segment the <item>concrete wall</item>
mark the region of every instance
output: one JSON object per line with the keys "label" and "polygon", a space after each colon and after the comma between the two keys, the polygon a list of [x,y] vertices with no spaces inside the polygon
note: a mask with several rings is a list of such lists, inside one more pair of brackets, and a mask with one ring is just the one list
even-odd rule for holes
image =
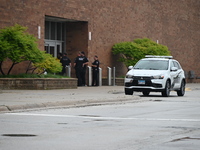
{"label": "concrete wall", "polygon": [[[70,53],[69,57],[74,60],[76,51],[81,50],[85,50],[90,62],[90,66],[94,55],[98,55],[101,63],[100,67],[102,68],[104,77],[107,75],[107,66],[116,67],[117,76],[124,75],[127,70],[123,64],[117,61],[117,57],[113,56],[111,50],[113,44],[125,41],[131,41],[137,38],[142,38],[146,37],[165,45],[168,47],[175,59],[179,61],[185,71],[194,70],[197,75],[200,75],[200,53],[199,49],[200,45],[200,18],[199,20],[200,12],[199,10],[200,6],[200,0],[122,0],[47,0],[43,1],[39,0],[0,0],[1,5],[0,8],[0,28],[13,25],[17,23],[29,27],[28,31],[38,37],[38,26],[41,26],[41,39],[38,39],[39,46],[41,50],[44,50],[44,25],[45,15],[81,21],[86,22],[87,30],[84,29],[83,34],[87,34],[87,32],[91,32],[92,38],[91,40],[84,39],[84,42],[77,42],[76,38],[75,33],[71,36],[72,48],[67,47],[66,50]],[[13,71],[13,73],[18,72],[19,67],[16,67]],[[4,69],[8,68],[8,64],[4,64]],[[79,46],[75,46],[76,43]]]}

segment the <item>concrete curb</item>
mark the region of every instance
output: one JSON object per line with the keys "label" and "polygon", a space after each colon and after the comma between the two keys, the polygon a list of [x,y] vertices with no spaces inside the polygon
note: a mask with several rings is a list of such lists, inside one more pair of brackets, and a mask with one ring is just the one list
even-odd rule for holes
{"label": "concrete curb", "polygon": [[118,104],[126,103],[131,102],[139,102],[140,98],[141,97],[136,96],[132,96],[129,98],[112,99],[102,100],[89,100],[71,101],[65,101],[49,102],[37,104],[30,104],[20,105],[4,106],[0,106],[0,113],[10,112],[21,111],[42,110],[41,109],[59,108],[68,108],[81,107],[92,106],[101,105]]}
{"label": "concrete curb", "polygon": [[9,110],[7,106],[0,106],[0,112],[9,111]]}

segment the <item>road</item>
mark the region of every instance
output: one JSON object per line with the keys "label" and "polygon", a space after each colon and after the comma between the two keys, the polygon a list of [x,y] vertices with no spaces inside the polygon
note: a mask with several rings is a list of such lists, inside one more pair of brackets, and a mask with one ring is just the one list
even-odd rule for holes
{"label": "road", "polygon": [[140,92],[134,94],[141,96],[141,102],[132,102],[121,104],[105,105],[63,109],[51,109],[13,113],[4,113],[0,114],[0,146],[2,150],[10,150],[14,149],[25,150],[34,150],[38,149],[47,150],[100,150],[170,150],[198,150],[200,146],[200,92],[199,88],[192,91],[187,91],[185,97],[178,97],[175,92],[172,92],[170,97],[161,97],[159,93],[154,93],[147,97],[142,97]]}

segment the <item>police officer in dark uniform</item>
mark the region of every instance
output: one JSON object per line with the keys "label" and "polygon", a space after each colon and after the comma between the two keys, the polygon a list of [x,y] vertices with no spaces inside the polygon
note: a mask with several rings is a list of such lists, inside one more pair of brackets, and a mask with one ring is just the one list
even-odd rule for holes
{"label": "police officer in dark uniform", "polygon": [[100,63],[98,59],[98,56],[95,55],[94,58],[94,62],[92,64],[92,76],[93,74],[92,79],[92,86],[99,86],[99,65]]}
{"label": "police officer in dark uniform", "polygon": [[66,74],[66,68],[67,66],[71,66],[71,60],[68,58],[66,53],[64,53],[62,59],[61,57],[60,61],[62,65],[62,74],[61,72],[62,75]]}
{"label": "police officer in dark uniform", "polygon": [[76,76],[78,79],[78,86],[82,86],[83,84],[83,79],[82,78],[84,70],[82,69],[84,69],[83,66],[84,62],[84,58],[81,56],[81,52],[79,52],[78,51],[77,56],[75,59],[74,63],[74,67],[76,72]]}
{"label": "police officer in dark uniform", "polygon": [[82,86],[85,86],[86,84],[86,78],[85,80],[86,71],[88,63],[89,62],[87,57],[86,57],[84,52],[82,50],[81,55],[83,58],[83,71],[81,75],[82,81]]}

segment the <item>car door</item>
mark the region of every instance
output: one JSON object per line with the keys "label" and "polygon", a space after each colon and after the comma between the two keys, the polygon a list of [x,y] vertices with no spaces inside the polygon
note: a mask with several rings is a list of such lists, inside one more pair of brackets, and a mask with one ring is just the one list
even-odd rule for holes
{"label": "car door", "polygon": [[176,67],[173,60],[172,62],[171,60],[170,65],[170,70],[171,84],[172,88],[174,88],[176,82],[177,82],[178,68],[176,70],[175,67]]}
{"label": "car door", "polygon": [[[177,61],[173,60],[171,63],[170,73],[172,78],[172,87],[175,88],[179,87],[180,85],[181,75],[180,75],[182,70],[180,66]],[[175,68],[177,69],[174,69]]]}
{"label": "car door", "polygon": [[183,76],[181,75],[184,73],[180,65],[177,61],[173,61],[174,65],[174,66],[178,68],[177,72],[177,76],[175,80],[175,88],[176,88],[180,87],[182,80]]}

